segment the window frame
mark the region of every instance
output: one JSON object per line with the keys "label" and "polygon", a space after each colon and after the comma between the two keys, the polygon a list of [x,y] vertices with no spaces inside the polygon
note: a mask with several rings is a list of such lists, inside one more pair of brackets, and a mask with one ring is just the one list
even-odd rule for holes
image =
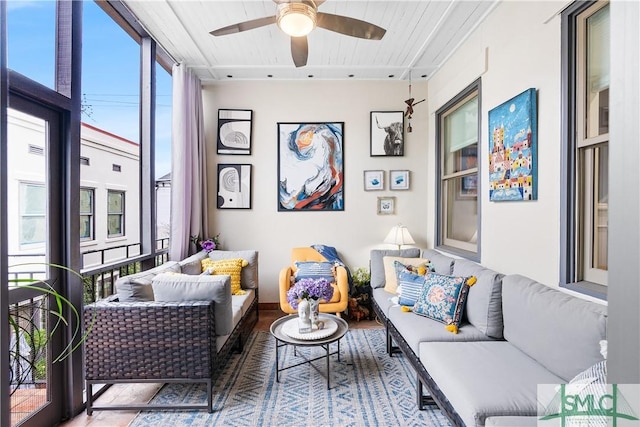
{"label": "window frame", "polygon": [[82,218],[85,216],[89,216],[89,237],[84,237],[80,236],[80,242],[86,242],[95,240],[95,188],[87,187],[80,187],[80,193],[87,191],[91,193],[91,198],[90,211],[87,213],[82,212],[82,203],[80,203],[80,224],[82,224]]}
{"label": "window frame", "polygon": [[[126,192],[121,190],[109,189],[107,192],[107,238],[116,238],[125,236],[125,223],[126,201]],[[111,194],[120,194],[122,201],[122,208],[120,212],[111,212],[110,207],[109,198]],[[120,232],[112,234],[109,229],[109,218],[113,215],[119,215],[120,219]]]}
{"label": "window frame", "polygon": [[[40,246],[44,247],[47,241],[47,200],[46,200],[48,189],[45,183],[29,181],[19,181],[19,195],[20,193],[19,202],[20,206],[19,211],[19,245],[21,249],[32,248]],[[23,189],[27,188],[37,188],[41,190],[45,197],[45,205],[42,213],[28,213],[25,208],[27,204],[26,200],[23,200]],[[23,227],[24,229],[23,220],[26,218],[41,218],[44,223],[44,236],[42,240],[36,240],[27,242],[23,241]]]}
{"label": "window frame", "polygon": [[[436,195],[435,248],[478,262],[481,258],[481,192],[482,188],[480,179],[481,165],[481,116],[482,107],[481,96],[481,79],[478,78],[436,111],[435,123],[436,131]],[[444,160],[444,132],[443,119],[457,109],[473,98],[477,96],[478,120],[478,140],[476,144],[477,154],[477,166],[461,172],[445,175]],[[447,225],[447,204],[446,181],[452,181],[463,176],[473,176],[475,170],[477,189],[476,201],[477,205],[475,251],[473,249],[474,243],[454,240],[446,238],[445,234]]]}
{"label": "window frame", "polygon": [[588,159],[580,160],[583,153],[597,152],[603,146],[609,146],[609,133],[589,138],[584,135],[585,129],[584,111],[585,105],[586,86],[582,73],[584,66],[579,63],[587,55],[579,50],[585,45],[580,42],[580,32],[586,19],[608,5],[609,1],[587,1],[573,3],[563,11],[561,19],[562,55],[562,86],[561,137],[562,141],[561,166],[560,271],[559,286],[568,289],[603,300],[607,300],[607,285],[586,280],[584,276],[589,276],[585,261],[586,257],[591,255],[591,249],[584,249],[586,239],[590,239],[594,215],[590,214],[586,206],[590,199],[588,195],[595,189],[593,181],[589,184],[581,181],[581,176],[595,176],[594,169],[584,169]]}

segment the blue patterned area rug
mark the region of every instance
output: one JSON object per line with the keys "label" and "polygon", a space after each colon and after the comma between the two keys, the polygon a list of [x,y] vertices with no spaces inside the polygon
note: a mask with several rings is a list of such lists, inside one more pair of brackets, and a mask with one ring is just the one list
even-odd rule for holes
{"label": "blue patterned area rug", "polygon": [[[331,355],[331,390],[326,389],[326,363],[324,359],[280,372],[280,383],[276,382],[275,355],[275,341],[269,332],[261,331],[252,333],[242,354],[233,355],[214,386],[214,413],[187,410],[142,412],[130,423],[129,427],[166,426],[176,427],[191,426],[342,426],[450,426],[449,422],[437,407],[428,407],[423,412],[417,409],[415,393],[415,373],[403,356],[389,357],[386,352],[385,330],[381,329],[352,329],[340,340],[341,362]],[[152,403],[202,403],[206,401],[205,386],[197,384],[166,384],[154,398]],[[301,360],[294,352],[292,346],[280,347],[280,366],[288,366]],[[320,348],[297,348],[310,358],[320,355],[325,351]],[[337,347],[333,343],[331,350]]]}

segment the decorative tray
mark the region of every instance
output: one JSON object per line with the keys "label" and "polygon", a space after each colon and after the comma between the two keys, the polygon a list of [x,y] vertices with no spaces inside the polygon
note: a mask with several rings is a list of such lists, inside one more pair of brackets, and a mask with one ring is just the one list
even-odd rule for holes
{"label": "decorative tray", "polygon": [[338,327],[337,323],[332,319],[324,317],[320,319],[324,322],[324,328],[305,333],[300,333],[298,326],[298,318],[295,317],[282,324],[282,332],[289,337],[299,340],[316,340],[326,338],[332,335],[337,331]]}

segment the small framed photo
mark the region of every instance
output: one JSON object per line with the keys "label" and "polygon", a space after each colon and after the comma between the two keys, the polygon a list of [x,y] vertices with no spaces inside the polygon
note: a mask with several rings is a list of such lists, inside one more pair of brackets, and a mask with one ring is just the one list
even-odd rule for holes
{"label": "small framed photo", "polygon": [[217,186],[217,209],[251,209],[251,180],[252,164],[217,164],[217,175],[218,179]]}
{"label": "small framed photo", "polygon": [[244,110],[218,109],[218,125],[217,154],[244,155],[251,155],[252,110]]}
{"label": "small framed photo", "polygon": [[372,111],[370,121],[370,156],[404,156],[404,111]]}
{"label": "small framed photo", "polygon": [[394,197],[378,197],[378,207],[377,211],[378,215],[391,215],[395,214],[395,210],[396,198]]}
{"label": "small framed photo", "polygon": [[384,190],[384,170],[364,170],[364,191],[373,191]]}
{"label": "small framed photo", "polygon": [[409,190],[409,170],[392,170],[389,177],[390,183],[390,190]]}

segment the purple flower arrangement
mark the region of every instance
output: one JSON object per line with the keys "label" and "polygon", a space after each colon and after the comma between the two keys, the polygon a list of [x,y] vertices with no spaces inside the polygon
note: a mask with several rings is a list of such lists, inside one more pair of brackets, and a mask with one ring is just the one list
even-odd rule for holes
{"label": "purple flower arrangement", "polygon": [[310,299],[330,301],[333,296],[334,291],[329,281],[323,278],[319,279],[304,278],[297,281],[293,287],[291,287],[287,293],[287,300],[293,309],[298,309],[298,302],[302,299]]}
{"label": "purple flower arrangement", "polygon": [[217,249],[220,249],[219,234],[216,235],[216,236],[209,238],[204,239],[199,236],[191,236],[191,240],[195,245],[203,250],[210,252]]}

